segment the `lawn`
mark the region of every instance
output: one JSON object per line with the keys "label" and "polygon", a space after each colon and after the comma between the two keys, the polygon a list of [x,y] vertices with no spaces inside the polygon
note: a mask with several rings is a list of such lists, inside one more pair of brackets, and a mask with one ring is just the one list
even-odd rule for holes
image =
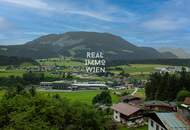
{"label": "lawn", "polygon": [[49,58],[51,59],[46,59],[38,60],[36,61],[42,65],[52,65],[67,66],[81,66],[85,64],[77,61],[75,61],[69,58],[62,59],[56,58]]}
{"label": "lawn", "polygon": [[145,99],[145,89],[143,88],[142,88],[138,89],[138,90],[135,94],[134,96],[140,97],[144,99]]}
{"label": "lawn", "polygon": [[6,71],[2,70],[4,71],[0,71],[0,77],[6,77],[14,75],[15,76],[22,76],[24,72],[25,71],[19,70],[4,70]]}
{"label": "lawn", "polygon": [[126,66],[122,66],[120,67],[124,68],[127,73],[135,74],[139,74],[137,73],[141,74],[142,73],[147,74],[154,71],[156,67],[165,67],[166,65],[151,64],[131,64],[133,65]]}
{"label": "lawn", "polygon": [[[43,94],[47,96],[52,96],[58,94],[61,96],[59,97],[70,99],[68,100],[74,101],[78,101],[89,104],[90,105],[91,105],[93,97],[94,97],[102,91],[100,90],[82,90],[80,91],[64,92],[52,92],[40,91],[37,93],[42,94]],[[115,95],[112,92],[111,94],[113,103],[115,103],[119,101],[119,97]],[[4,91],[2,90],[0,90],[0,100],[1,98],[4,94]]]}
{"label": "lawn", "polygon": [[166,65],[154,64],[129,64],[131,65],[128,65],[116,66],[122,68],[126,71],[125,72],[129,73],[133,75],[140,74],[149,74],[149,73],[154,71],[156,67],[166,67]]}
{"label": "lawn", "polygon": [[[48,95],[53,96],[51,95],[59,94],[62,98],[66,98],[71,100],[72,101],[79,101],[84,103],[91,104],[93,97],[94,97],[102,91],[98,90],[84,90],[82,91],[83,90],[79,91],[65,92],[47,92],[41,91],[38,93],[44,94],[48,96]],[[111,93],[113,103],[118,102],[119,99],[120,98],[115,95]]]}

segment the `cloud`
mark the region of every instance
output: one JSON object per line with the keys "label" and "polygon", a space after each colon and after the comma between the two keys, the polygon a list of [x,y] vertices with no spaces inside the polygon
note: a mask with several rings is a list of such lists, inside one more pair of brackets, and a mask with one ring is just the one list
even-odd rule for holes
{"label": "cloud", "polygon": [[175,19],[161,18],[158,18],[154,19],[147,21],[143,23],[143,26],[148,29],[158,31],[171,31],[179,29],[182,29],[183,27],[187,27],[186,26],[189,22],[189,20],[187,19]]}
{"label": "cloud", "polygon": [[0,16],[0,31],[2,31],[10,27],[11,26],[10,22],[3,17]]}
{"label": "cloud", "polygon": [[76,15],[80,16],[93,18],[99,20],[109,22],[126,22],[133,18],[134,16],[134,14],[115,5],[108,3],[103,0],[100,1],[100,0],[95,1],[91,0],[90,2],[87,0],[84,2],[77,2],[79,3],[72,1],[64,0],[60,2],[54,2],[39,0],[1,0],[0,2],[3,2],[8,4],[15,5],[19,7],[26,8],[35,9],[34,12],[39,13],[38,10],[45,11],[43,12],[48,11],[53,13],[64,14]]}
{"label": "cloud", "polygon": [[48,5],[48,4],[41,0],[0,0],[3,2],[7,3],[12,4],[23,7],[27,7],[36,9],[45,10],[53,10],[53,8]]}
{"label": "cloud", "polygon": [[190,10],[189,6],[190,2],[189,0],[168,0],[170,1],[165,1],[156,12],[152,13],[149,17],[142,22],[142,26],[146,28],[147,29],[155,31],[174,31],[178,30],[178,31],[186,29],[190,24],[190,18],[189,14]]}

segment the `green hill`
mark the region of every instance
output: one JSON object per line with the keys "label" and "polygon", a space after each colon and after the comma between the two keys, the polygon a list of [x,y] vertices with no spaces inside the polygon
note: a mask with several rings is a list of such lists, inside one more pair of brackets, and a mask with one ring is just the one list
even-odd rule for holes
{"label": "green hill", "polygon": [[136,46],[120,37],[112,34],[107,33],[87,32],[66,32],[68,33],[60,34],[51,34],[43,36],[27,43],[22,45],[2,46],[0,46],[0,54],[2,55],[13,56],[17,56],[21,57],[22,56],[32,58],[51,58],[61,56],[66,56],[78,58],[83,58],[86,56],[86,52],[89,51],[100,51],[104,52],[105,56],[106,59],[111,60],[119,59],[123,60],[134,59],[132,60],[141,59],[155,59],[172,58],[176,58],[176,56],[174,55],[169,55],[163,54],[152,48],[148,47],[140,47]]}

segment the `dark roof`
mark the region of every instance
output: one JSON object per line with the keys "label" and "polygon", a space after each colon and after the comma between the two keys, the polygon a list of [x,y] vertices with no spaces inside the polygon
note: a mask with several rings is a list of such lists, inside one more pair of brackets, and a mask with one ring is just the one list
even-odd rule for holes
{"label": "dark roof", "polygon": [[140,100],[141,98],[130,95],[126,95],[128,96],[122,96],[121,99],[122,101],[126,100],[130,100],[128,101],[133,100]]}
{"label": "dark roof", "polygon": [[177,106],[173,103],[166,102],[157,100],[153,100],[151,101],[147,101],[144,103],[146,107],[147,106],[163,106],[169,107],[173,107]]}
{"label": "dark roof", "polygon": [[129,116],[139,111],[140,109],[141,111],[141,109],[134,106],[128,105],[130,104],[122,103],[117,103],[119,104],[114,104],[112,107],[112,109],[118,112],[127,116]]}
{"label": "dark roof", "polygon": [[184,104],[189,105],[190,105],[190,97],[186,97],[184,101]]}

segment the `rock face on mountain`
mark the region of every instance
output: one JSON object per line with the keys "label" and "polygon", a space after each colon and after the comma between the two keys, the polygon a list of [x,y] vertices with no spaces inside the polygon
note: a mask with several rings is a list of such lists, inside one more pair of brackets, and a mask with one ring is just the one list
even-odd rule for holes
{"label": "rock face on mountain", "polygon": [[106,59],[114,60],[118,59],[120,60],[124,59],[125,60],[130,59],[128,60],[149,59],[155,59],[172,58],[176,58],[175,56],[171,57],[171,54],[169,57],[164,54],[163,54],[152,48],[146,47],[138,47],[132,44],[120,37],[112,34],[107,33],[87,32],[66,32],[68,33],[60,34],[51,34],[40,37],[34,40],[21,45],[0,46],[0,55],[17,56],[21,57],[38,58],[48,58],[62,56],[66,56],[78,58],[82,58],[86,57],[86,52],[89,51],[99,51],[104,52],[104,55]]}
{"label": "rock face on mountain", "polygon": [[187,52],[181,48],[159,48],[158,51],[162,53],[168,52],[172,53],[178,57],[178,58],[183,59],[190,59],[190,53]]}

